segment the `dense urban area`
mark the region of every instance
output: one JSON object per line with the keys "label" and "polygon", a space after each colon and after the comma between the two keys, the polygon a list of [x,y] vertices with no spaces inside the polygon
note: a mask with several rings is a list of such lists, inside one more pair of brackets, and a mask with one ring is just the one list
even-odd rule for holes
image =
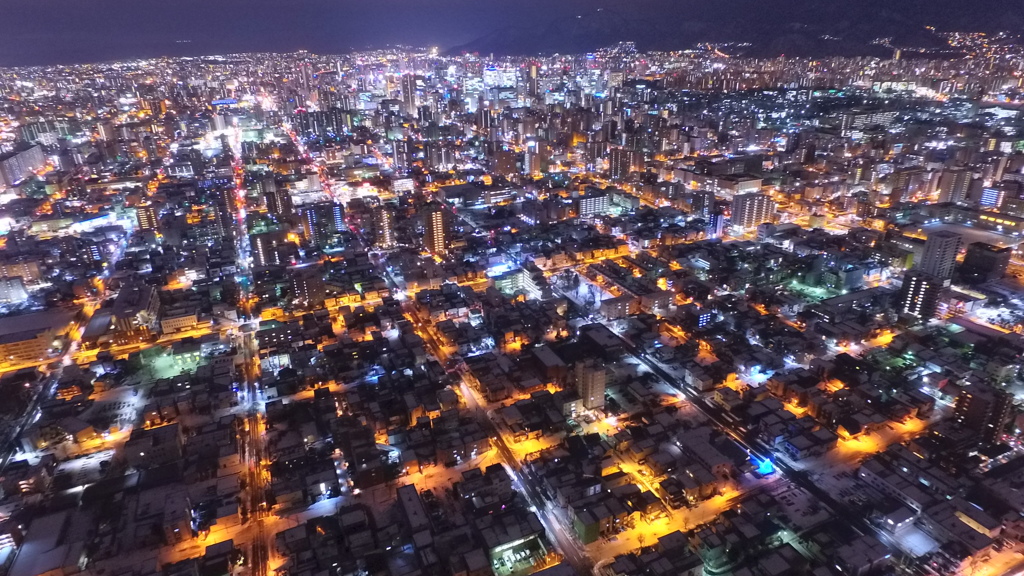
{"label": "dense urban area", "polygon": [[341,55],[249,54],[0,70],[0,574],[7,576],[735,576],[1010,575],[1024,571],[1024,372],[1024,256],[1024,48],[998,35],[962,33],[947,38],[963,56],[936,59],[895,48],[891,58],[730,58],[727,45],[645,54],[626,42],[587,54],[518,58],[395,49]]}

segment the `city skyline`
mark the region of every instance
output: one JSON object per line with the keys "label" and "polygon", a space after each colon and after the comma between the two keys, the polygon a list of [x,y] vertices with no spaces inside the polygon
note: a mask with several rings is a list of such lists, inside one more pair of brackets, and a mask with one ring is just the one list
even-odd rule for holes
{"label": "city skyline", "polygon": [[[845,4],[815,12],[823,26],[799,26],[798,2],[765,13],[764,27],[789,21],[766,41],[692,42],[686,50],[651,49],[682,36],[670,16],[642,42],[629,41],[648,14],[596,8],[585,18],[520,3],[497,35],[458,21],[480,39],[459,46],[543,46],[556,54],[515,56],[431,46],[331,52],[270,50],[272,34],[286,45],[297,24],[340,35],[320,3],[269,19],[254,2],[262,27],[246,29],[263,51],[0,69],[0,512],[0,576],[1020,576],[1024,571],[1024,46],[1017,32],[909,26],[904,4],[853,24],[841,20]],[[108,47],[173,36],[181,25],[226,45],[249,16],[200,19],[186,5],[155,34],[143,26]],[[446,0],[414,25],[434,34],[435,22],[469,10],[460,0]],[[86,7],[59,14],[103,19],[107,36],[127,23]],[[542,14],[555,22],[519,35],[516,22]],[[406,37],[396,18],[418,14],[395,0],[395,35]],[[803,45],[808,55],[770,53],[782,46]],[[471,17],[496,21],[494,6]],[[740,21],[721,32],[744,38]],[[84,18],[79,39],[97,33]]]}
{"label": "city skyline", "polygon": [[5,33],[0,34],[0,66],[72,64],[168,56],[197,56],[245,52],[287,52],[303,50],[319,53],[340,53],[398,45],[489,52],[505,55],[589,51],[619,41],[636,41],[642,50],[686,49],[700,42],[752,43],[748,54],[765,57],[787,53],[794,56],[877,55],[884,53],[871,40],[888,36],[912,46],[930,42],[923,28],[929,25],[941,31],[1024,32],[1024,17],[1013,0],[984,0],[967,5],[956,1],[887,3],[879,0],[822,4],[809,0],[784,0],[766,11],[754,0],[709,3],[686,0],[643,0],[625,5],[609,1],[594,3],[579,0],[496,2],[389,0],[385,19],[375,18],[361,6],[325,0],[304,0],[284,6],[267,0],[218,2],[216,15],[205,4],[194,0],[173,4],[113,0],[95,4],[4,0],[0,5]]}

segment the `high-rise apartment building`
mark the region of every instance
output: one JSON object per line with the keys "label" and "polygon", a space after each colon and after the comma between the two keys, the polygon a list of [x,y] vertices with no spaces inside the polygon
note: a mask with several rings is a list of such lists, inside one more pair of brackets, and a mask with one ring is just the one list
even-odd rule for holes
{"label": "high-rise apartment building", "polygon": [[725,216],[719,211],[717,211],[706,217],[705,236],[707,238],[719,238],[723,235]]}
{"label": "high-rise apartment building", "polygon": [[151,230],[159,228],[159,212],[157,206],[150,203],[140,205],[136,207],[136,218],[140,230]]}
{"label": "high-rise apartment building", "polygon": [[698,217],[706,219],[710,217],[714,210],[715,206],[715,197],[713,192],[705,190],[696,190],[685,193],[683,197],[689,204],[691,214]]}
{"label": "high-rise apartment building", "polygon": [[424,213],[424,224],[425,228],[424,245],[430,251],[436,254],[445,253],[448,247],[449,237],[448,223],[449,219],[447,213],[441,205],[437,204],[431,204]]}
{"label": "high-rise apartment building", "polygon": [[301,209],[301,222],[303,230],[303,234],[308,241],[315,246],[322,247],[328,245],[333,237],[345,229],[343,205],[332,202],[321,202],[306,206]]}
{"label": "high-rise apartment building", "polygon": [[273,185],[272,189],[267,190],[264,194],[264,199],[269,213],[278,216],[290,216],[294,214],[294,206],[293,199],[289,190],[285,188],[279,188]]}
{"label": "high-rise apartment building", "polygon": [[100,140],[107,141],[115,140],[117,137],[116,129],[113,123],[109,122],[101,122],[96,125],[96,132]]}
{"label": "high-rise apartment building", "polygon": [[914,268],[942,280],[948,280],[952,278],[956,263],[956,259],[961,243],[961,235],[945,230],[940,230],[929,234],[925,243],[921,262]]}
{"label": "high-rise apartment building", "polygon": [[644,169],[644,162],[643,155],[639,152],[617,147],[610,150],[609,155],[609,170],[611,179],[622,179],[632,172],[642,172]]}
{"label": "high-rise apartment building", "polygon": [[953,421],[960,425],[980,432],[984,441],[989,442],[996,442],[1013,414],[1013,395],[1008,391],[985,385],[972,385],[961,390],[954,403]]}
{"label": "high-rise apartment building", "polygon": [[977,200],[978,207],[984,209],[1000,209],[1006,197],[1006,189],[998,187],[984,187],[979,198]]}
{"label": "high-rise apartment building", "polygon": [[41,146],[34,146],[26,150],[0,155],[0,179],[8,186],[14,186],[18,184],[33,172],[43,167],[46,162]]}
{"label": "high-rise apartment building", "polygon": [[215,216],[215,220],[218,234],[222,236],[233,236],[236,226],[235,227],[238,209],[238,198],[234,189],[226,186],[222,186],[214,189],[207,192],[209,205],[212,209]]}
{"label": "high-rise apartment building", "polygon": [[582,400],[585,408],[590,409],[600,409],[604,408],[607,373],[604,363],[595,359],[588,359],[576,363],[574,372],[577,392]]}
{"label": "high-rise apartment building", "polygon": [[771,222],[776,209],[776,203],[767,195],[759,193],[749,193],[734,196],[732,204],[731,225],[742,230],[747,230],[755,227],[765,222]]}
{"label": "high-rise apartment building", "polygon": [[315,266],[306,268],[300,268],[292,273],[291,281],[293,298],[301,305],[307,307],[314,307],[322,305],[326,297],[326,284],[323,276],[323,272],[320,266]]}
{"label": "high-rise apartment building", "polygon": [[602,192],[593,192],[577,198],[578,207],[577,214],[582,218],[598,215],[602,215],[607,214],[610,207],[610,200],[607,194]]}
{"label": "high-rise apartment building", "polygon": [[379,205],[374,208],[373,213],[374,235],[375,245],[381,248],[392,248],[395,244],[394,219],[394,215],[390,207],[383,205]]}
{"label": "high-rise apartment building", "polygon": [[897,311],[901,315],[908,315],[915,316],[923,320],[928,320],[935,317],[938,307],[939,295],[945,285],[943,281],[919,270],[911,270],[905,274],[899,295]]}
{"label": "high-rise apartment building", "polygon": [[[254,266],[258,267],[273,266],[279,266],[286,263],[290,249],[295,246],[288,240],[285,232],[277,231],[250,235],[251,251]],[[281,249],[287,246],[288,249]]]}
{"label": "high-rise apartment building", "polygon": [[943,171],[938,184],[939,196],[939,202],[945,203],[950,202],[960,204],[965,203],[972,178],[972,173],[965,169],[953,169]]}
{"label": "high-rise apartment building", "polygon": [[968,245],[965,257],[961,266],[961,274],[966,280],[980,282],[1002,278],[1007,270],[1012,256],[1013,248],[1008,246],[1003,247],[981,242],[975,242]]}

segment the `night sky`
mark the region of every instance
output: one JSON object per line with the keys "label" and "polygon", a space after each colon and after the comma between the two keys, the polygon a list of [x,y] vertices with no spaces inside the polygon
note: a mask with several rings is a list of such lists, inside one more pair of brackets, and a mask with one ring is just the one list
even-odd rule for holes
{"label": "night sky", "polygon": [[[835,2],[816,0],[631,0],[623,3],[604,0],[239,0],[182,0],[158,2],[151,0],[0,0],[0,66],[87,62],[166,55],[195,55],[250,51],[286,51],[305,49],[326,54],[394,44],[452,48],[502,30],[525,52],[543,41],[519,31],[556,30],[578,14],[592,12],[599,6],[634,24],[628,33],[634,36],[647,25],[660,27],[648,40],[659,47],[687,47],[697,40],[721,39],[756,40],[783,33],[806,33],[806,26],[830,26],[829,33],[856,28],[860,38],[874,33],[876,27],[881,36],[929,24],[948,29],[953,26],[975,29],[1019,29],[1024,23],[1024,0],[843,0]],[[607,41],[612,31],[579,34],[584,42],[588,36]],[[599,23],[596,27],[614,28],[613,24]],[[643,49],[644,38],[622,38],[637,40]],[[535,47],[547,51],[547,44]]]}

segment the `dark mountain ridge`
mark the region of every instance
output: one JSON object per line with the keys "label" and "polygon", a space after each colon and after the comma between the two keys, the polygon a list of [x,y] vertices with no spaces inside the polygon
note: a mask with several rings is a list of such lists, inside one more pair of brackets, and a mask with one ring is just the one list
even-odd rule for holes
{"label": "dark mountain ridge", "polygon": [[782,55],[819,57],[864,55],[889,56],[893,49],[872,42],[881,38],[891,38],[894,46],[936,49],[946,45],[942,38],[924,27],[932,26],[941,31],[1024,31],[1024,1],[982,0],[978,2],[924,2],[917,0],[896,3],[876,0],[857,2],[822,2],[811,0],[788,1],[786,10],[776,8],[780,4],[745,0],[721,2],[713,5],[691,5],[689,1],[673,3],[677,9],[650,10],[642,0],[631,4],[597,8],[569,17],[560,17],[532,26],[510,26],[500,27],[472,41],[450,48],[449,53],[477,52],[482,54],[519,55],[587,52],[622,41],[634,41],[640,50],[680,50],[705,42],[748,42],[750,47],[736,48],[736,53],[748,56],[771,57]]}

